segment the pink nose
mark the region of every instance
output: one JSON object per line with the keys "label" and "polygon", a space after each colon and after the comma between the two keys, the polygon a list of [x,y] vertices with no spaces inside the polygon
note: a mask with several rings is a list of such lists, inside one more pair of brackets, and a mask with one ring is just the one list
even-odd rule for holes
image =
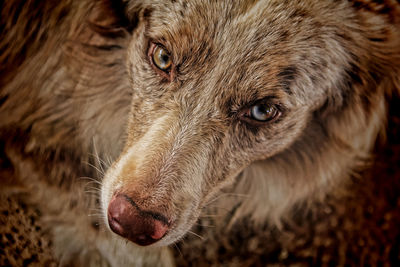
{"label": "pink nose", "polygon": [[112,197],[108,207],[108,222],[112,231],[126,238],[139,245],[146,246],[154,243],[163,238],[169,228],[168,220],[161,214],[154,212],[141,210],[133,200],[129,196],[122,194],[117,194]]}

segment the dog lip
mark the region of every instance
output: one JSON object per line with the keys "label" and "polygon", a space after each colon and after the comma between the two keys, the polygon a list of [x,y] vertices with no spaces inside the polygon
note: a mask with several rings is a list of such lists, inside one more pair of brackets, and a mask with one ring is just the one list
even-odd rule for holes
{"label": "dog lip", "polygon": [[141,246],[147,246],[153,244],[159,240],[155,239],[151,239],[143,235],[141,235],[133,239],[129,238],[128,239],[133,242]]}

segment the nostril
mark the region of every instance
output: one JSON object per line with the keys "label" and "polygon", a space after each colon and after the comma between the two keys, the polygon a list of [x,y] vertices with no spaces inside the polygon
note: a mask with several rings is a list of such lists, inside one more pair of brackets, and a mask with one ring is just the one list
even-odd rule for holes
{"label": "nostril", "polygon": [[168,229],[169,228],[168,225],[167,225],[160,221],[156,220],[154,220],[154,230],[152,234],[151,233],[151,238],[155,240],[159,240],[160,239],[164,236]]}
{"label": "nostril", "polygon": [[112,197],[108,207],[108,222],[112,231],[140,245],[149,245],[163,238],[169,229],[169,225],[166,218],[160,214],[141,210],[132,199],[125,195],[117,194]]}
{"label": "nostril", "polygon": [[109,211],[108,214],[108,219],[109,225],[113,232],[114,232],[120,235],[123,235],[123,228],[118,221],[118,219],[114,217],[113,216]]}

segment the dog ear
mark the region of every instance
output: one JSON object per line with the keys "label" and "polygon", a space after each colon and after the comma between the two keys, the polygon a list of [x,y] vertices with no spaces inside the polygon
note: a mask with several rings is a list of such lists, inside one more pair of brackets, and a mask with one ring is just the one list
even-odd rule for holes
{"label": "dog ear", "polygon": [[145,15],[146,6],[150,6],[147,0],[100,0],[95,6],[89,22],[94,30],[104,36],[112,37],[118,37],[122,32],[126,33],[126,32],[130,33],[136,26],[139,20],[139,18]]}
{"label": "dog ear", "polygon": [[133,22],[137,21],[138,17],[140,17],[145,16],[149,9],[150,9],[152,1],[146,0],[122,0],[121,4],[124,8],[125,16],[127,17],[129,21]]}

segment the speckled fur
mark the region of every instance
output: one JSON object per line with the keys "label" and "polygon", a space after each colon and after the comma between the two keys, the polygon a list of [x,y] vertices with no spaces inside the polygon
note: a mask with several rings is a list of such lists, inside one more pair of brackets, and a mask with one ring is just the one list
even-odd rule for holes
{"label": "speckled fur", "polygon": [[[264,225],[267,221],[282,228],[282,219],[300,202],[313,202],[346,183],[351,174],[365,165],[379,133],[384,131],[387,114],[387,99],[400,88],[400,55],[399,4],[395,1],[236,1],[123,1],[65,1],[61,2],[16,0],[1,3],[0,66],[0,96],[1,178],[8,197],[16,186],[28,194],[23,201],[42,212],[41,223],[50,236],[54,257],[63,265],[150,265],[172,265],[172,255],[166,247],[184,236],[211,202],[232,211],[229,220],[217,221],[219,227],[233,226],[247,217],[251,225]],[[103,223],[106,208],[111,195],[118,190],[137,196],[140,207],[159,210],[174,221],[168,234],[152,248],[140,248],[111,233]],[[276,122],[255,127],[240,120],[238,114],[259,99],[268,99],[281,106],[282,116]],[[169,49],[178,68],[173,81],[169,82],[152,69],[147,57],[148,41],[160,43]],[[221,190],[234,197],[220,199]]]}

